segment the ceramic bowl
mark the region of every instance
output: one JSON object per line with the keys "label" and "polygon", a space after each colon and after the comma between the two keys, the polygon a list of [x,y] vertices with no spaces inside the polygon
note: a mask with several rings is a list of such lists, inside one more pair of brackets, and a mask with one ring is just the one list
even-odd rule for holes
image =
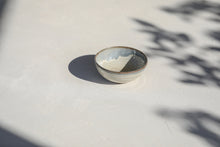
{"label": "ceramic bowl", "polygon": [[118,83],[126,83],[131,81],[139,77],[144,70],[147,64],[147,58],[144,53],[136,49],[130,47],[116,46],[114,47],[107,48],[102,50],[96,54],[95,59],[96,67],[99,73],[106,79],[113,82]]}

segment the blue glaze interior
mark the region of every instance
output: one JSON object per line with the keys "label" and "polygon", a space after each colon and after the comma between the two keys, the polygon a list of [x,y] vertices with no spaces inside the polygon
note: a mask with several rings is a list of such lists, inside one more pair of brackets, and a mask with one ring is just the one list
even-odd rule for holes
{"label": "blue glaze interior", "polygon": [[[120,57],[131,57],[125,64],[123,63],[124,64],[122,69],[119,71],[123,72],[127,72],[136,70],[142,67],[146,64],[147,60],[145,56],[140,52],[139,51],[127,48],[110,48],[102,51],[96,56],[96,60],[97,64],[98,64],[104,68],[108,70],[112,70],[111,68],[107,67],[103,67],[100,63],[104,61],[111,62],[111,60],[116,60]],[[118,63],[119,64],[123,64],[119,62],[121,61],[119,60],[117,64],[111,64],[113,65],[111,66],[117,66]],[[117,72],[119,72],[118,70]]]}
{"label": "blue glaze interior", "polygon": [[109,48],[111,49],[107,49],[99,53],[100,54],[96,57],[96,61],[99,62],[103,60],[109,60],[116,59],[120,56],[126,57],[127,56],[135,54],[135,51],[133,50],[121,48]]}

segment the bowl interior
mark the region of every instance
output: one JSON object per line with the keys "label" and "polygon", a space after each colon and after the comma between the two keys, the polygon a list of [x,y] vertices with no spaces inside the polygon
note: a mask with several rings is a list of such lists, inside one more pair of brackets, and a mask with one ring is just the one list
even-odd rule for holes
{"label": "bowl interior", "polygon": [[116,47],[111,48],[105,49],[99,52],[96,56],[96,63],[103,68],[109,70],[109,71],[120,72],[128,72],[137,70],[145,66],[147,62],[147,59],[145,55],[141,52],[137,50],[130,48]]}

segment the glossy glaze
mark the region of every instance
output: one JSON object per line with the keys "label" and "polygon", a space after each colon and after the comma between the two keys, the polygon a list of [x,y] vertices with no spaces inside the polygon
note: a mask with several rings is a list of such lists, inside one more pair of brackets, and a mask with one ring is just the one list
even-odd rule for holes
{"label": "glossy glaze", "polygon": [[147,63],[147,57],[140,51],[129,47],[117,46],[116,47],[112,47],[101,50],[96,56],[95,59],[96,67],[99,73],[105,78],[110,81],[118,83],[126,83],[131,81],[139,77],[145,68]]}

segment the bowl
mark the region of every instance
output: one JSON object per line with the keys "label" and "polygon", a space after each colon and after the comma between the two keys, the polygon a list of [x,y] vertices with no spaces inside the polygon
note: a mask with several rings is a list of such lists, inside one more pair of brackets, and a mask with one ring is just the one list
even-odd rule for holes
{"label": "bowl", "polygon": [[98,52],[95,57],[95,61],[96,67],[99,73],[106,79],[113,82],[118,83],[126,83],[131,81],[139,77],[144,70],[147,64],[147,58],[144,53],[136,49],[129,47],[119,46],[116,46],[112,47],[106,48]]}

